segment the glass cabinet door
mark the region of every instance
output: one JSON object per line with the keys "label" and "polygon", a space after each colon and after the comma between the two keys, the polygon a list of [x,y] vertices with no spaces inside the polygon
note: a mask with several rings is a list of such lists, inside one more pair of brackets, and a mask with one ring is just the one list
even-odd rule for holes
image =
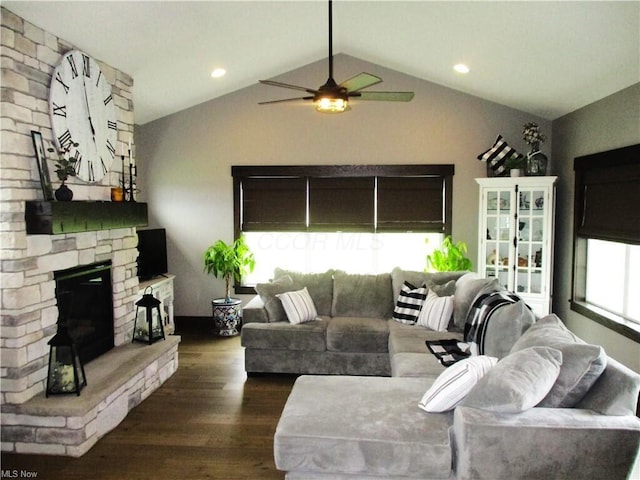
{"label": "glass cabinet door", "polygon": [[487,192],[486,198],[484,203],[486,224],[485,259],[485,277],[497,277],[507,290],[511,288],[509,277],[509,259],[512,254],[512,231],[514,214],[511,189],[496,189]]}
{"label": "glass cabinet door", "polygon": [[519,187],[518,195],[518,202],[516,219],[517,223],[516,250],[517,255],[514,260],[516,268],[516,284],[514,292],[539,294],[544,292],[543,277],[543,263],[545,231],[545,191],[540,189]]}

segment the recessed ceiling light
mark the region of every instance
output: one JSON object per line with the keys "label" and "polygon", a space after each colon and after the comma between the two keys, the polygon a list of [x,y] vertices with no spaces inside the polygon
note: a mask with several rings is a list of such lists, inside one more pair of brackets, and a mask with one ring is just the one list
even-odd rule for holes
{"label": "recessed ceiling light", "polygon": [[226,74],[226,70],[223,68],[216,68],[212,71],[211,76],[214,78],[218,78],[222,77]]}
{"label": "recessed ceiling light", "polygon": [[457,64],[453,67],[456,72],[463,74],[469,73],[470,70],[468,66],[460,63],[461,64]]}

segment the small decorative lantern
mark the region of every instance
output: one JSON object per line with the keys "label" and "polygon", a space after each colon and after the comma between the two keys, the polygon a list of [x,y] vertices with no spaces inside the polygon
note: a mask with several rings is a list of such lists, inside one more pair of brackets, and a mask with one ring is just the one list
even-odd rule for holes
{"label": "small decorative lantern", "polygon": [[[68,301],[70,294],[66,292],[59,295],[59,309],[58,330],[56,334],[48,343],[50,346],[49,364],[46,391],[46,398],[51,394],[70,394],[75,393],[79,396],[81,391],[87,384],[84,368],[79,356],[75,345],[67,330],[66,319],[67,309],[70,305]],[[62,310],[64,305],[65,311]]]}
{"label": "small decorative lantern", "polygon": [[[137,308],[133,336],[133,342],[138,342],[152,344],[156,341],[165,339],[162,315],[160,309],[161,302],[152,295],[153,288],[149,285],[144,291],[143,296],[136,304]],[[150,293],[146,292],[150,289]]]}

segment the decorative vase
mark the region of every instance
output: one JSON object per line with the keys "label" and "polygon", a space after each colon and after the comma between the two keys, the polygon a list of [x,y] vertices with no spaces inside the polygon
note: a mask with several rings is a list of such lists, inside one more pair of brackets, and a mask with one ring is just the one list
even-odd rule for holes
{"label": "decorative vase", "polygon": [[64,182],[63,181],[59,188],[55,190],[55,196],[56,200],[61,201],[71,201],[73,197],[73,193],[71,189],[68,188]]}
{"label": "decorative vase", "polygon": [[546,175],[547,163],[547,158],[539,149],[539,143],[533,143],[532,146],[532,150],[527,155],[526,164],[526,168],[525,172],[527,176],[542,176]]}
{"label": "decorative vase", "polygon": [[238,335],[241,322],[241,300],[230,298],[231,299],[220,298],[212,301],[213,316],[215,331],[218,335],[226,337]]}

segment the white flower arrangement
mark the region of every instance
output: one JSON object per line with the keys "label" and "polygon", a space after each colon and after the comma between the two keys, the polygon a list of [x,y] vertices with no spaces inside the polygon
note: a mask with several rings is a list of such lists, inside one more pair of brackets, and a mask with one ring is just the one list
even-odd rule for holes
{"label": "white flower arrangement", "polygon": [[539,128],[537,124],[533,122],[529,122],[524,125],[523,134],[523,138],[526,143],[533,146],[537,146],[538,145],[546,140],[546,136],[540,133]]}

